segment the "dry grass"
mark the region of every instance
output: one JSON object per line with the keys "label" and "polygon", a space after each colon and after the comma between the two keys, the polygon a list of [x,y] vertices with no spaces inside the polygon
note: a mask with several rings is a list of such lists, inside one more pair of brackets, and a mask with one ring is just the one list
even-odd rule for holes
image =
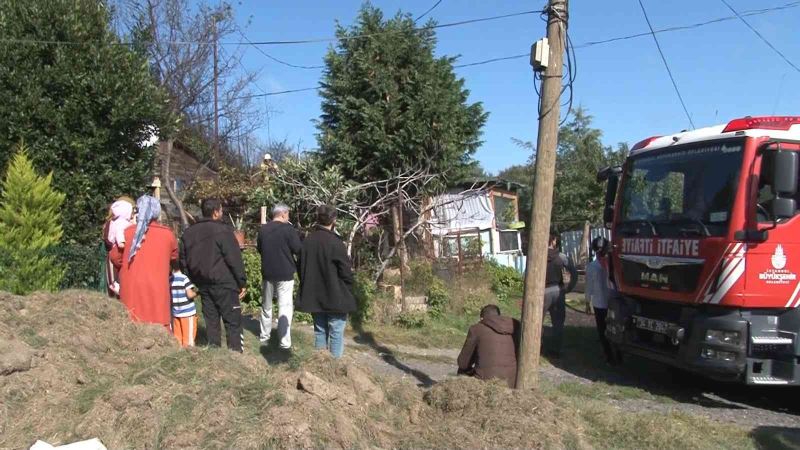
{"label": "dry grass", "polygon": [[[197,349],[183,350],[159,327],[131,323],[121,305],[96,294],[74,291],[54,295],[38,294],[23,298],[0,293],[0,372],[16,364],[20,370],[0,377],[0,448],[27,448],[38,438],[56,445],[96,436],[110,448],[392,448],[654,448],[666,441],[673,448],[729,448],[753,446],[742,431],[688,416],[629,413],[616,410],[599,400],[569,397],[555,389],[532,392],[511,391],[502,385],[461,378],[442,382],[427,393],[404,380],[379,378],[358,367],[347,356],[338,362],[302,347],[297,350],[299,356],[269,365],[255,347],[240,355],[223,350]],[[312,393],[298,389],[298,379],[305,375],[320,380],[326,392]],[[32,362],[30,369],[19,361]]]}

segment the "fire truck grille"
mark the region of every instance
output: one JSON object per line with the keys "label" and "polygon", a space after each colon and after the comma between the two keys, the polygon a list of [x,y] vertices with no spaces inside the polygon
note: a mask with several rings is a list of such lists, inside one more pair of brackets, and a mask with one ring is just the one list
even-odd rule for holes
{"label": "fire truck grille", "polygon": [[654,269],[643,263],[629,260],[622,260],[621,265],[624,284],[632,286],[686,293],[695,291],[703,267],[703,263],[664,266],[658,269]]}

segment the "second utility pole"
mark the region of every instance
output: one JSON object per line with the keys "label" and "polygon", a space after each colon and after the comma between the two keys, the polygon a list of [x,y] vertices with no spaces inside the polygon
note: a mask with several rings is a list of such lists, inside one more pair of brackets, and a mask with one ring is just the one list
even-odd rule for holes
{"label": "second utility pole", "polygon": [[516,388],[521,389],[533,389],[538,387],[538,370],[540,354],[546,267],[554,182],[562,81],[563,50],[566,39],[568,5],[566,0],[550,0],[546,11],[548,15],[547,36],[550,47],[549,63],[544,72],[539,107],[539,125],[536,152],[535,173],[533,182],[532,203],[533,204],[527,255],[522,314],[522,338],[518,361]]}

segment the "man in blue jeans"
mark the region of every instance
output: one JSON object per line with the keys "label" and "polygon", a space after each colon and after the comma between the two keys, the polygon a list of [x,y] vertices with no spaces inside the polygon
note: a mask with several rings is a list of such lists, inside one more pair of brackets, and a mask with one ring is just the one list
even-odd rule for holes
{"label": "man in blue jeans", "polygon": [[300,255],[300,289],[296,309],[313,315],[315,338],[315,349],[328,348],[335,359],[341,357],[344,349],[344,330],[347,319],[347,314],[356,311],[356,302],[352,292],[354,279],[349,258],[343,240],[333,231],[337,215],[335,208],[327,205],[317,207],[317,228],[307,236],[303,243]]}

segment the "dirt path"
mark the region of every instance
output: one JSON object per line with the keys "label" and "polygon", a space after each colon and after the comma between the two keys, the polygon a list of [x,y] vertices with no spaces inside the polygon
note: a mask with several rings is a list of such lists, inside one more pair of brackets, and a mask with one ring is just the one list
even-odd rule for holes
{"label": "dirt path", "polygon": [[[604,396],[604,389],[608,390],[608,402],[618,408],[633,411],[683,412],[705,417],[715,421],[725,421],[749,428],[760,427],[779,427],[800,428],[800,402],[795,400],[797,389],[765,388],[730,385],[671,370],[663,365],[643,360],[634,359],[617,368],[602,365],[588,368],[578,355],[565,354],[562,359],[543,364],[541,370],[543,379],[557,385],[567,383],[588,385],[584,387],[598,389],[598,395]],[[455,363],[459,349],[426,349],[400,345],[388,345],[355,336],[346,338],[347,353],[379,374],[400,378],[422,386],[428,386],[455,374]],[[586,332],[593,319],[571,311],[568,315],[568,323],[575,331]],[[313,332],[310,327],[300,325],[297,329],[307,333]]]}

